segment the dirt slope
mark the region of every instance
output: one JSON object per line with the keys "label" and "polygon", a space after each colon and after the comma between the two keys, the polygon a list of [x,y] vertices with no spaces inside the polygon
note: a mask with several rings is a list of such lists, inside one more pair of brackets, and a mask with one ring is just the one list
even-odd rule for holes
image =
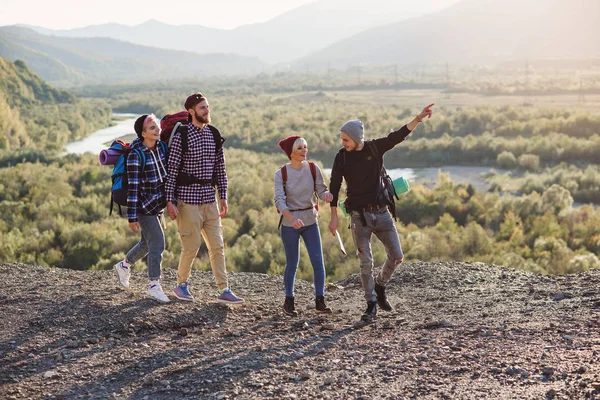
{"label": "dirt slope", "polygon": [[[335,313],[326,317],[316,314],[311,283],[298,281],[296,297],[302,314],[293,320],[281,312],[283,277],[246,273],[230,274],[233,289],[248,300],[244,306],[230,307],[215,303],[215,286],[210,273],[195,272],[191,284],[196,303],[176,301],[162,306],[145,297],[146,271],[134,271],[131,291],[119,290],[111,271],[84,272],[19,265],[0,265],[0,399],[44,398],[219,399],[341,399],[503,399],[600,398],[600,270],[566,276],[542,276],[482,263],[441,262],[405,264],[398,269],[388,289],[395,312],[380,312],[376,322],[360,329],[354,326],[365,306],[357,275],[328,286],[327,298]],[[175,271],[169,269],[164,272],[163,287],[170,289],[175,280]]]}

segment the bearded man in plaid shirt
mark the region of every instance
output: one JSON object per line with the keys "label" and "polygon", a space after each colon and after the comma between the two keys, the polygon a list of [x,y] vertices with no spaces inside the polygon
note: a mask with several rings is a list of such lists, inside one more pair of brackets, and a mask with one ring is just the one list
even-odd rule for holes
{"label": "bearded man in plaid shirt", "polygon": [[[227,178],[221,137],[216,128],[210,125],[210,109],[207,99],[199,92],[188,97],[185,102],[185,109],[189,112],[187,129],[180,130],[174,135],[169,151],[166,187],[167,212],[170,218],[177,221],[178,229],[182,245],[182,250],[179,261],[177,277],[177,284],[174,289],[175,296],[181,300],[194,301],[189,291],[188,282],[191,276],[191,270],[203,237],[208,247],[211,266],[218,288],[218,302],[233,304],[245,302],[242,298],[236,296],[229,287],[225,262],[223,232],[221,220],[228,212],[227,197]],[[217,190],[220,204],[217,206]]]}

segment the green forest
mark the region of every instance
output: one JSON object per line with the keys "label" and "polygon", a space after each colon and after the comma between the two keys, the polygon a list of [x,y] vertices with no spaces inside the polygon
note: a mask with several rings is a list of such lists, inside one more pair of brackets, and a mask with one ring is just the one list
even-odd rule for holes
{"label": "green forest", "polygon": [[[21,62],[0,62],[0,262],[19,262],[71,269],[107,269],[122,258],[139,237],[130,231],[124,217],[108,216],[111,168],[99,165],[96,154],[62,156],[62,146],[110,124],[112,112],[164,114],[182,110],[182,102],[190,92],[202,91],[209,99],[213,121],[227,139],[225,153],[229,183],[229,215],[223,219],[228,270],[280,274],[285,266],[285,257],[277,229],[278,216],[273,203],[273,174],[287,159],[277,145],[279,139],[296,133],[308,140],[309,157],[328,169],[339,146],[339,127],[349,118],[359,118],[366,122],[366,139],[382,136],[406,123],[427,103],[380,101],[384,93],[372,87],[310,88],[316,83],[302,75],[280,76],[237,79],[218,79],[208,82],[159,83],[152,85],[83,87],[69,92],[47,86]],[[500,105],[485,104],[485,98],[468,106],[445,105],[446,91],[435,92],[426,84],[426,95],[437,94],[434,117],[420,125],[410,138],[385,155],[387,168],[458,166],[486,166],[507,172],[489,174],[490,191],[476,191],[472,185],[455,183],[449,175],[441,172],[435,185],[416,185],[396,202],[397,226],[407,261],[457,260],[493,263],[536,272],[558,274],[600,268],[600,210],[600,109],[592,107],[550,107],[525,104],[520,100]],[[337,280],[358,269],[351,236],[344,219],[340,218],[340,233],[350,254],[344,258],[327,228],[331,208],[322,203],[320,223],[328,280]],[[168,219],[163,267],[176,269],[180,245],[175,222]],[[304,247],[298,277],[311,279],[312,270]],[[194,267],[209,269],[207,250],[203,245]],[[375,262],[384,262],[384,248],[374,240]],[[489,85],[497,81],[490,76]]]}

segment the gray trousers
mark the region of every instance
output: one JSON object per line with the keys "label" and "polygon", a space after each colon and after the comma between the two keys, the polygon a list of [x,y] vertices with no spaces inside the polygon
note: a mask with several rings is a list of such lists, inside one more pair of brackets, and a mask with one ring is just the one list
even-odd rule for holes
{"label": "gray trousers", "polygon": [[[371,302],[376,301],[375,284],[375,279],[378,284],[382,286],[386,286],[397,266],[394,260],[403,258],[403,254],[398,234],[392,217],[387,208],[382,208],[374,212],[363,211],[366,223],[366,226],[364,226],[359,211],[352,211],[351,216],[351,229],[354,241],[357,251],[357,255],[360,261],[360,274],[366,301]],[[373,259],[371,249],[370,239],[373,234],[383,243],[386,251],[387,257],[377,277],[373,277]]]}
{"label": "gray trousers", "polygon": [[138,219],[141,229],[142,238],[127,254],[127,259],[132,265],[147,255],[148,276],[150,280],[160,280],[161,272],[162,255],[165,248],[165,236],[161,225],[159,216],[139,215]]}

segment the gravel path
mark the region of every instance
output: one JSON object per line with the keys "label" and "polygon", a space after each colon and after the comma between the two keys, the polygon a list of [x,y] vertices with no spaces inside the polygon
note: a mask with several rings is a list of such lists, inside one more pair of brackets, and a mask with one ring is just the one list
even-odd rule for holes
{"label": "gravel path", "polygon": [[[327,299],[335,313],[326,317],[315,312],[313,291],[310,282],[297,281],[297,302],[301,312],[298,318],[286,317],[281,310],[283,277],[249,273],[230,273],[230,280],[236,293],[246,298],[247,303],[234,308],[216,303],[215,286],[210,273],[194,271],[191,289],[197,300],[193,304],[174,300],[163,306],[145,297],[146,281],[145,271],[133,271],[131,291],[118,290],[112,271],[80,271],[52,269],[23,265],[0,265],[0,398],[5,399],[328,399],[600,399],[600,270],[565,276],[543,276],[481,263],[436,262],[404,264],[398,269],[387,290],[395,310],[389,314],[381,311],[374,323],[362,327],[357,323],[365,306],[357,274],[328,286]],[[175,280],[175,270],[164,271],[163,286],[169,289]]]}

